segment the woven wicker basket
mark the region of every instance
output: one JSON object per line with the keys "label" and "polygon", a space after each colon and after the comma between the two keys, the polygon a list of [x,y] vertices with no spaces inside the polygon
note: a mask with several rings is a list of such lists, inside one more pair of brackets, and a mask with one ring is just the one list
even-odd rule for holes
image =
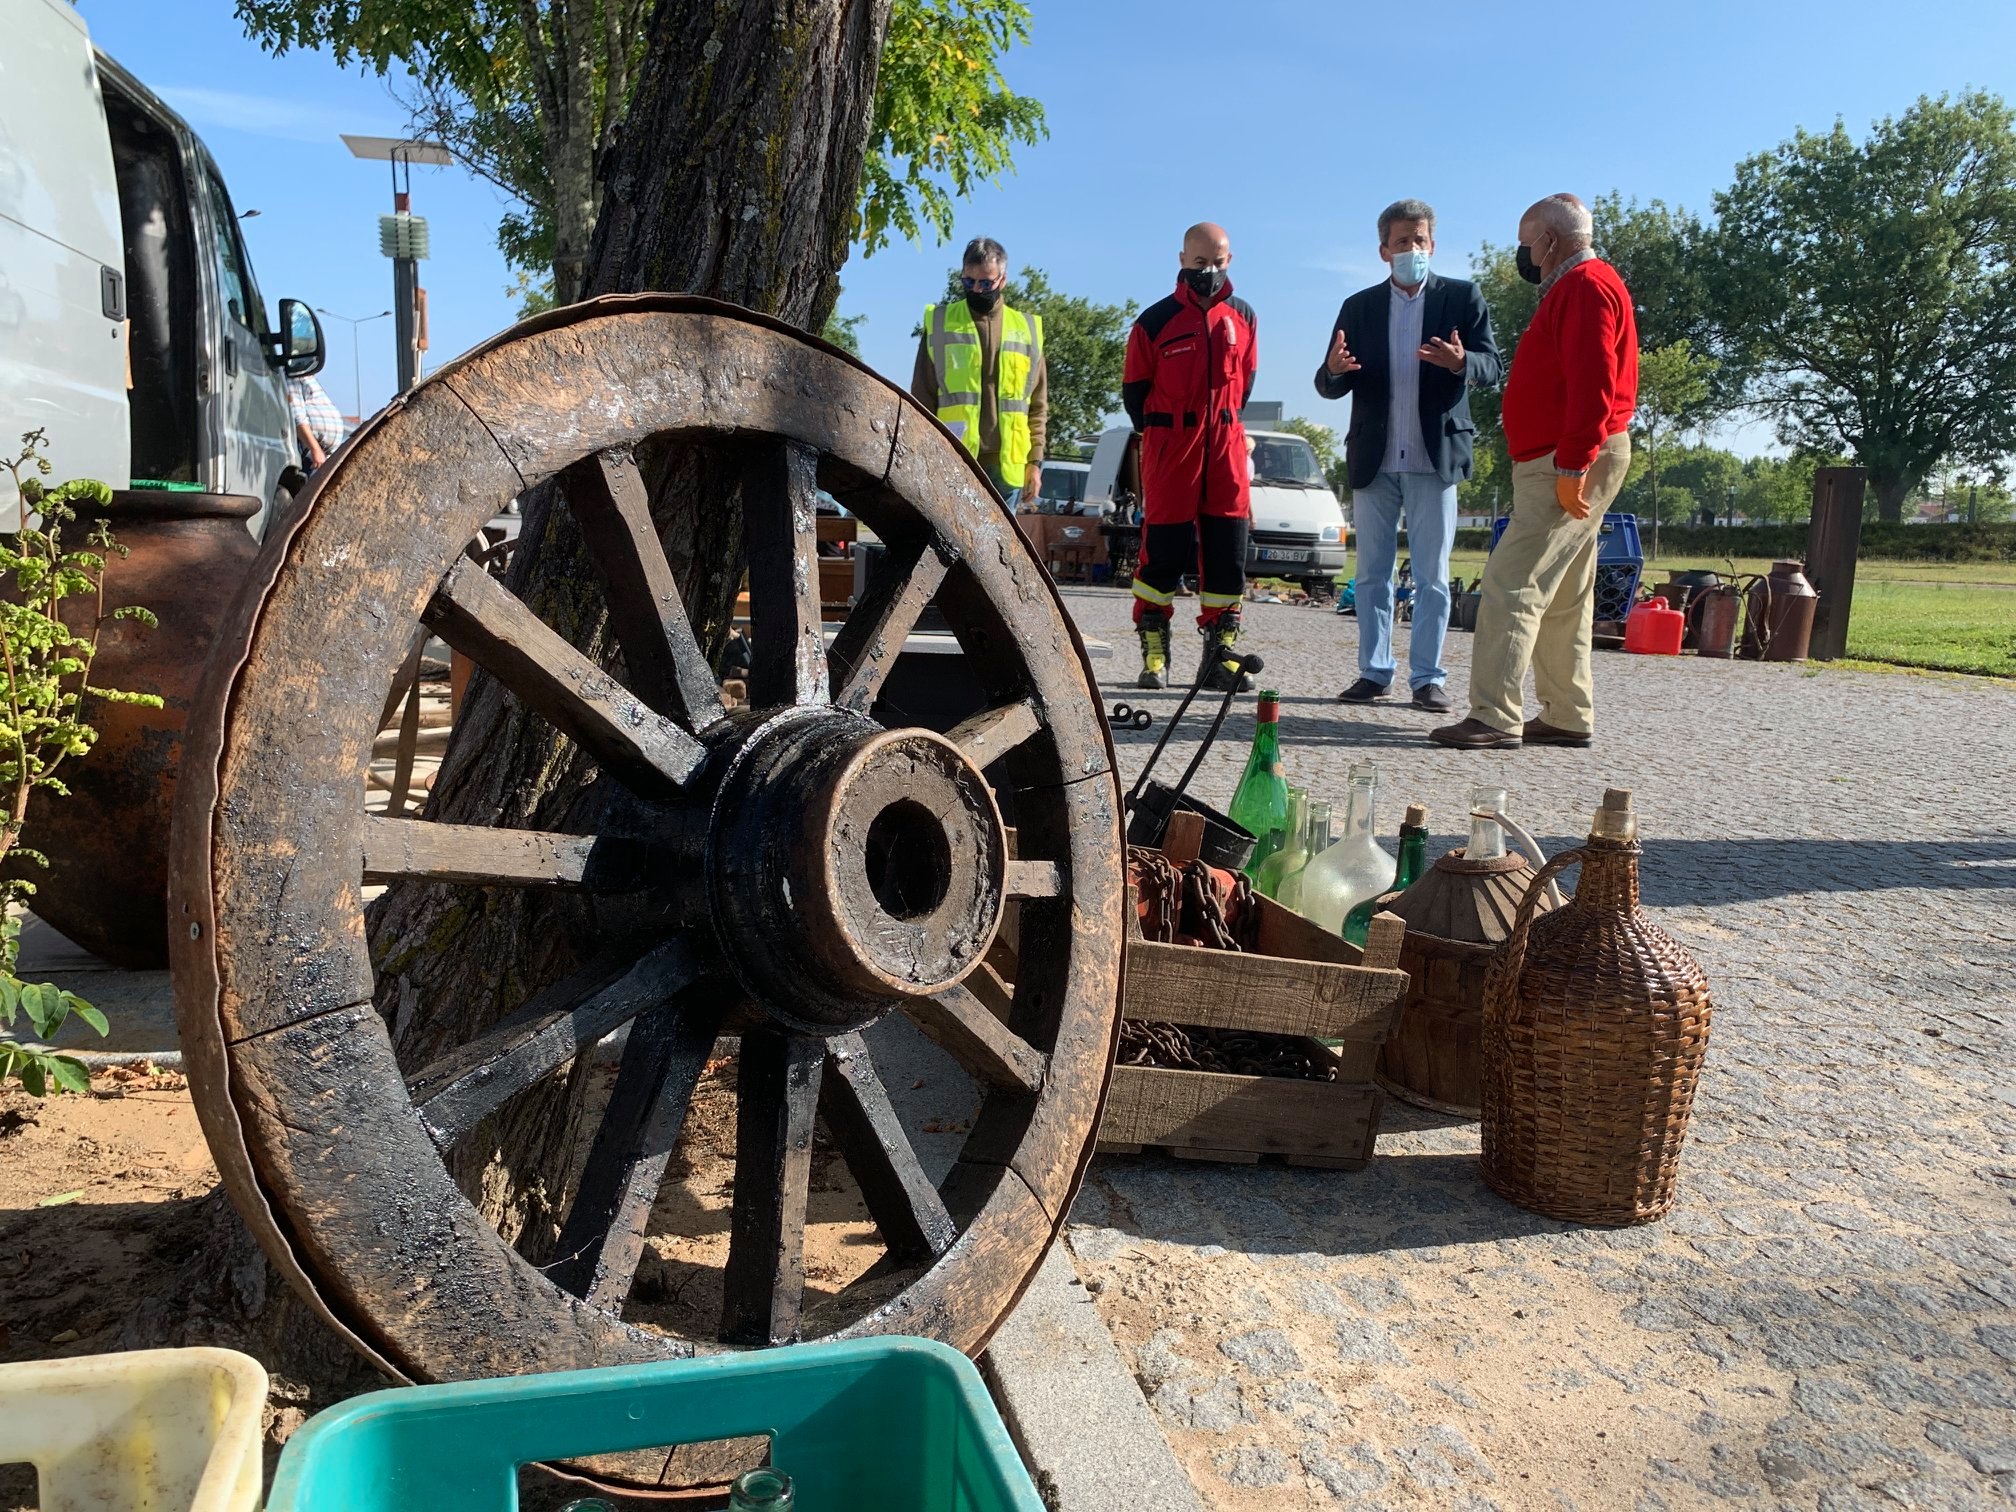
{"label": "woven wicker basket", "polygon": [[1414,1104],[1463,1118],[1477,1118],[1481,1112],[1483,990],[1491,959],[1511,930],[1533,872],[1525,857],[1515,852],[1496,859],[1469,861],[1460,847],[1441,858],[1404,893],[1381,898],[1379,906],[1400,916],[1408,925],[1400,961],[1410,980],[1402,1018],[1382,1048],[1377,1081],[1391,1093]]}
{"label": "woven wicker basket", "polygon": [[[1612,792],[1586,845],[1556,857],[1535,876],[1511,936],[1486,982],[1484,1022],[1483,1175],[1490,1188],[1531,1211],[1570,1221],[1619,1226],[1656,1221],[1669,1211],[1712,1015],[1708,981],[1694,959],[1638,908],[1639,847],[1632,836],[1628,793]],[[1547,879],[1580,861],[1581,883],[1569,905],[1536,920],[1534,908]]]}

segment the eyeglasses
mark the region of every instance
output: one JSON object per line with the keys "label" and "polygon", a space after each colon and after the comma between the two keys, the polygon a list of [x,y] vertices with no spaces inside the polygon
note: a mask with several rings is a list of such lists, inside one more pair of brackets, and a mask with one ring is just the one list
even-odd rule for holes
{"label": "eyeglasses", "polygon": [[997,291],[1005,286],[1005,278],[962,276],[961,283],[965,291],[971,293],[980,293]]}

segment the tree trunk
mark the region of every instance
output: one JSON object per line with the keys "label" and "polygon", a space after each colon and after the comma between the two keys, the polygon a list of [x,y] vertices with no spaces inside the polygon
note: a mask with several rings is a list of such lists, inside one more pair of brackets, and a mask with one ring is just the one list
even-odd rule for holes
{"label": "tree trunk", "polygon": [[1879,520],[1886,523],[1901,523],[1905,503],[1911,488],[1911,479],[1872,473],[1871,481],[1877,498]]}
{"label": "tree trunk", "polygon": [[[582,278],[586,293],[678,290],[738,302],[816,332],[833,306],[852,228],[890,0],[660,0],[627,122],[602,165],[608,187]],[[530,889],[475,889],[406,884],[374,903],[367,925],[379,976],[379,1002],[405,1065],[416,1066],[472,1036],[579,963],[576,946],[593,932],[580,902]],[[473,680],[426,813],[439,820],[588,831],[602,805],[593,765],[480,671]],[[543,1257],[565,1207],[569,1155],[578,1142],[575,1090],[562,1083],[520,1097],[470,1141],[456,1174],[473,1199],[535,1261]],[[654,510],[697,630],[716,650],[725,639],[740,578],[741,504],[728,470],[699,451],[664,447],[640,459],[653,486]],[[510,584],[549,624],[606,666],[615,656],[598,578],[568,508],[549,487],[529,495]],[[275,1338],[260,1316],[277,1304],[288,1313],[278,1332],[293,1341],[322,1327],[269,1273],[253,1288],[232,1275],[244,1248],[215,1244],[172,1283],[176,1291],[243,1300],[241,1337]]]}

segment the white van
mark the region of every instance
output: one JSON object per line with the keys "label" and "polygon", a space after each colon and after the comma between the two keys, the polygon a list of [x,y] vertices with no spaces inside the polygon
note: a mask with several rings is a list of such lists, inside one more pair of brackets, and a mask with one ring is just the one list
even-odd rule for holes
{"label": "white van", "polygon": [[[1340,504],[1322,476],[1322,470],[1307,439],[1292,433],[1247,427],[1247,435],[1253,446],[1252,516],[1246,568],[1249,577],[1276,577],[1299,582],[1313,594],[1324,595],[1346,561],[1346,526]],[[1140,501],[1138,441],[1130,426],[1109,429],[1099,437],[1085,490],[1085,512],[1112,515],[1129,522],[1137,520]]]}
{"label": "white van", "polygon": [[[23,432],[45,428],[55,478],[96,478],[117,489],[162,482],[257,498],[263,507],[248,523],[261,535],[272,506],[290,496],[304,478],[284,384],[320,370],[325,346],[318,320],[306,303],[282,299],[278,331],[269,322],[221,174],[192,130],[136,79],[93,47],[84,23],[68,0],[0,0],[0,289],[0,443],[12,448]],[[0,527],[12,528],[19,508],[10,483],[0,484]]]}

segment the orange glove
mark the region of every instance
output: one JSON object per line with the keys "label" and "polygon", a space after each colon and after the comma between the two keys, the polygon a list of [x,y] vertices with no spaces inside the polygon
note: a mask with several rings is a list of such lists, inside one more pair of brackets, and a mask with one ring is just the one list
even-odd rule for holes
{"label": "orange glove", "polygon": [[1560,508],[1571,517],[1578,520],[1587,519],[1591,511],[1590,506],[1583,493],[1584,477],[1557,475],[1555,482],[1555,495]]}

